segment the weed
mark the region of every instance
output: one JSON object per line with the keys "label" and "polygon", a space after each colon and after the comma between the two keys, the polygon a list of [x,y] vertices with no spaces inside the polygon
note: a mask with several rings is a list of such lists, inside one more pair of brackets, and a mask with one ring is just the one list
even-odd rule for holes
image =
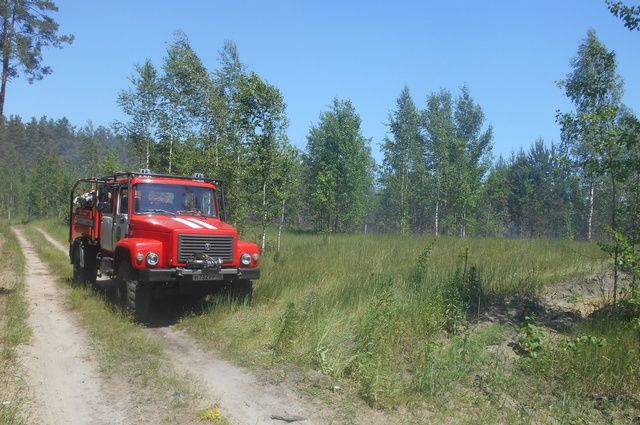
{"label": "weed", "polygon": [[278,354],[284,353],[290,350],[298,335],[298,329],[300,322],[300,315],[294,303],[290,301],[287,305],[280,319],[279,329],[272,345],[274,351]]}
{"label": "weed", "polygon": [[227,419],[223,416],[218,406],[201,410],[198,414],[198,418],[202,421],[212,423],[216,425],[228,425],[229,423]]}
{"label": "weed", "polygon": [[542,328],[536,324],[536,318],[534,314],[532,314],[525,317],[525,322],[520,326],[518,334],[517,347],[521,353],[532,358],[537,358],[540,353],[544,348],[543,341],[545,337],[545,334]]}

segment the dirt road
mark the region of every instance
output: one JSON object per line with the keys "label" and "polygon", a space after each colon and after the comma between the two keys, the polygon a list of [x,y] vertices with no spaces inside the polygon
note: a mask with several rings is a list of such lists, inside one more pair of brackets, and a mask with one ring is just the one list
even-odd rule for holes
{"label": "dirt road", "polygon": [[[302,396],[284,385],[274,385],[260,380],[250,372],[221,359],[216,353],[200,349],[195,342],[184,333],[172,325],[146,329],[150,336],[160,341],[174,368],[179,372],[192,376],[194,380],[199,381],[208,393],[204,398],[217,400],[224,415],[234,424],[241,425],[284,424],[288,422],[298,422],[306,425],[327,423],[316,407],[303,406]],[[48,241],[62,252],[67,254],[67,248],[42,229],[38,229]],[[98,286],[109,287],[106,277],[98,280]]]}
{"label": "dirt road", "polygon": [[33,247],[20,229],[13,228],[26,258],[25,282],[27,299],[30,305],[28,323],[34,333],[30,344],[22,347],[23,362],[27,370],[34,393],[34,411],[31,415],[33,423],[48,424],[120,424],[125,423],[123,403],[127,400],[115,400],[107,396],[110,392],[101,377],[83,329],[76,323],[65,308],[65,291],[56,285],[53,277],[38,257]]}

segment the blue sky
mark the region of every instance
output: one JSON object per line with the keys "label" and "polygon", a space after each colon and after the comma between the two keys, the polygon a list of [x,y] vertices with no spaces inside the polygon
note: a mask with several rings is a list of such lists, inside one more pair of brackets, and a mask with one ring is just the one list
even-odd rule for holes
{"label": "blue sky", "polygon": [[385,123],[403,86],[407,84],[418,106],[422,108],[429,93],[445,88],[455,91],[466,83],[494,129],[494,155],[507,155],[541,137],[548,143],[560,140],[554,112],[571,108],[555,81],[569,73],[569,61],[589,28],[595,29],[600,40],[617,54],[619,70],[625,81],[625,103],[637,113],[640,109],[640,32],[629,32],[618,19],[610,15],[603,0],[541,1],[391,1],[385,2],[307,1],[107,1],[58,0],[59,11],[55,16],[63,32],[76,35],[74,44],[61,50],[50,49],[45,52],[45,61],[55,73],[30,86],[22,77],[9,83],[4,115],[66,117],[78,127],[90,120],[96,125],[106,125],[124,118],[116,103],[117,92],[128,87],[134,65],[149,57],[158,67],[175,30],[182,29],[209,70],[216,69],[218,53],[225,39],[235,40],[243,63],[281,90],[288,105],[289,137],[296,146],[305,148],[307,131],[334,97],[351,99],[362,119],[362,134],[371,139],[374,156],[380,161],[379,145],[387,130]]}

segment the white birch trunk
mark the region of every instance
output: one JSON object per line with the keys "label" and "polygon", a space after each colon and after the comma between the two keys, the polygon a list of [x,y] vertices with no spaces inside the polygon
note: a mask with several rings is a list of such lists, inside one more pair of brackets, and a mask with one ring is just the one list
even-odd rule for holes
{"label": "white birch trunk", "polygon": [[146,168],[149,169],[149,165],[150,149],[150,140],[151,139],[147,138],[146,151]]}
{"label": "white birch trunk", "polygon": [[435,216],[435,236],[437,237],[439,234],[439,200],[436,201]]}
{"label": "white birch trunk", "polygon": [[171,133],[170,138],[170,142],[169,161],[169,174],[171,174],[172,170],[172,150],[173,140],[173,136]]}
{"label": "white birch trunk", "polygon": [[266,244],[266,233],[267,221],[266,198],[266,182],[263,183],[262,194],[262,207],[263,211],[262,230],[261,247],[261,251],[264,252]]}
{"label": "white birch trunk", "polygon": [[592,237],[592,223],[594,208],[594,185],[593,180],[590,184],[590,195],[589,200],[590,208],[589,206],[588,225],[588,238],[587,236],[588,241],[591,241]]}
{"label": "white birch trunk", "polygon": [[281,208],[281,213],[280,220],[278,228],[277,245],[277,250],[279,253],[281,246],[281,235],[284,221],[285,217],[285,201],[283,198]]}

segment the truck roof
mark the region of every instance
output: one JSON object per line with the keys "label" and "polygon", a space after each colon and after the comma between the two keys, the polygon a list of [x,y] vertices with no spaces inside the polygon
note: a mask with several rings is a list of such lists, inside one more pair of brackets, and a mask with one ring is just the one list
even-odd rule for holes
{"label": "truck roof", "polygon": [[110,182],[134,180],[138,181],[143,180],[151,180],[157,182],[164,182],[169,183],[178,180],[189,180],[198,183],[212,183],[218,185],[222,184],[223,180],[215,178],[207,178],[202,175],[186,176],[182,176],[161,174],[130,172],[119,172],[112,175],[96,178],[96,180],[104,182]]}

